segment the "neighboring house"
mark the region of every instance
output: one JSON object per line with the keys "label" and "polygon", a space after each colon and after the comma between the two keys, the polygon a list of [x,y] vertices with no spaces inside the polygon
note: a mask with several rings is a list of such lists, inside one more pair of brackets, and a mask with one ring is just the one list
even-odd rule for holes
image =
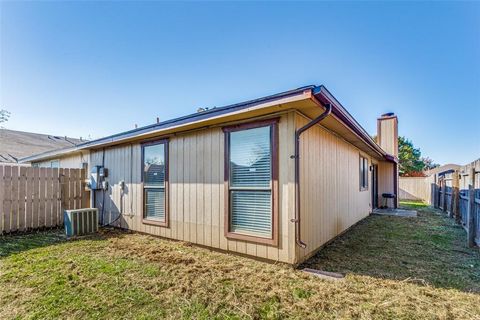
{"label": "neighboring house", "polygon": [[452,172],[460,169],[461,167],[461,165],[455,164],[445,164],[426,171],[424,172],[425,176],[429,177],[432,176],[439,174],[442,174]]}
{"label": "neighboring house", "polygon": [[[17,163],[19,159],[49,151],[72,147],[80,143],[84,143],[86,141],[72,138],[18,131],[4,129],[0,129],[0,163]],[[59,158],[52,158],[42,164],[45,166],[52,167],[59,167],[61,166]],[[65,165],[69,165],[66,162]]]}
{"label": "neighboring house", "polygon": [[[379,146],[331,94],[324,86],[308,86],[267,97],[201,112],[88,142],[58,153],[52,152],[23,159],[35,163],[57,158],[62,159],[76,158],[79,152],[89,153],[89,167],[102,166],[108,169],[109,189],[94,191],[94,204],[103,214],[104,222],[128,229],[267,259],[295,264],[302,262],[328,242],[371,213],[384,192],[397,194],[397,119],[392,113],[379,118]],[[296,145],[296,133],[308,124]],[[324,118],[318,125],[311,121],[322,114]]]}

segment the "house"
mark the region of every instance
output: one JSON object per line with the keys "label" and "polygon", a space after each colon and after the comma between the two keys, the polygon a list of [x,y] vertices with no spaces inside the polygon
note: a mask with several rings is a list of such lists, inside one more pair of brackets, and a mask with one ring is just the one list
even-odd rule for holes
{"label": "house", "polygon": [[[11,130],[0,128],[0,163],[17,163],[19,159],[35,155],[41,153],[58,149],[71,147],[84,142],[85,140],[66,137],[56,136],[27,132]],[[60,167],[59,159],[51,159],[43,165],[45,166],[52,167]],[[65,163],[62,165],[67,166],[72,163]]]}
{"label": "house", "polygon": [[[98,208],[105,223],[128,229],[246,255],[294,264],[302,262],[331,240],[370,214],[380,201],[382,193],[397,193],[397,117],[391,113],[378,118],[378,145],[324,86],[307,86],[301,88],[245,102],[199,112],[179,118],[120,133],[65,149],[22,159],[34,163],[41,163],[54,159],[78,161],[80,154],[88,158],[89,171],[100,166],[109,169],[105,179],[110,186],[105,190],[94,190],[91,202]],[[395,199],[391,205],[398,205]]]}
{"label": "house", "polygon": [[460,169],[461,167],[461,165],[455,164],[445,164],[426,171],[424,172],[425,176],[429,177],[432,176],[439,174],[443,174],[443,173],[456,171]]}

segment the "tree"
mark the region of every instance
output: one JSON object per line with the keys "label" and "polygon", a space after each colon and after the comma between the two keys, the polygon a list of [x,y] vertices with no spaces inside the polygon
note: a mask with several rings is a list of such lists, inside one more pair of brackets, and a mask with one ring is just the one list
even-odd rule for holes
{"label": "tree", "polygon": [[423,171],[439,166],[433,162],[433,160],[427,157],[421,157],[421,152],[419,148],[415,148],[411,140],[404,137],[398,137],[399,159],[399,174],[402,176],[423,176]]}
{"label": "tree", "polygon": [[430,170],[440,166],[439,164],[435,163],[434,162],[431,158],[427,157],[423,157],[421,158],[425,165],[424,171],[425,170]]}
{"label": "tree", "polygon": [[10,116],[10,112],[6,110],[2,109],[0,109],[0,124],[8,121],[8,120]]}

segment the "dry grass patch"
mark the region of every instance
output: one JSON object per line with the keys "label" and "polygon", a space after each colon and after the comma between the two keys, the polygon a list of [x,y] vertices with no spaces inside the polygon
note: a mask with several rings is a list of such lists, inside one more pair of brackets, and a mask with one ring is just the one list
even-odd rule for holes
{"label": "dry grass patch", "polygon": [[[168,318],[173,319],[281,319],[285,318],[302,319],[369,319],[373,318],[384,319],[398,318],[409,319],[475,319],[480,312],[480,296],[466,289],[440,286],[401,275],[397,277],[391,276],[397,269],[387,272],[381,255],[376,263],[379,274],[367,274],[359,261],[347,267],[338,263],[334,254],[328,265],[332,271],[348,271],[345,280],[335,282],[322,280],[282,264],[269,264],[237,256],[215,252],[183,243],[160,239],[149,236],[112,231],[107,231],[97,236],[75,241],[67,241],[58,233],[42,233],[0,240],[0,313],[1,319],[22,318],[53,319],[61,318],[70,319],[86,318],[121,319],[127,318],[146,319]],[[344,238],[345,255],[356,256],[355,249]],[[330,261],[328,255],[314,259],[317,267],[320,260]],[[342,246],[334,242],[335,253]]]}

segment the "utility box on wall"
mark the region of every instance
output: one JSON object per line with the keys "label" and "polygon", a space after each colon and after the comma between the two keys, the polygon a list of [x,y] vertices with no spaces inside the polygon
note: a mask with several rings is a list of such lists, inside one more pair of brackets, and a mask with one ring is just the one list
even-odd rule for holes
{"label": "utility box on wall", "polygon": [[104,182],[106,177],[108,177],[108,169],[102,166],[93,166],[91,171],[90,178],[90,189],[95,190],[99,190],[103,188],[104,188],[103,183]]}

